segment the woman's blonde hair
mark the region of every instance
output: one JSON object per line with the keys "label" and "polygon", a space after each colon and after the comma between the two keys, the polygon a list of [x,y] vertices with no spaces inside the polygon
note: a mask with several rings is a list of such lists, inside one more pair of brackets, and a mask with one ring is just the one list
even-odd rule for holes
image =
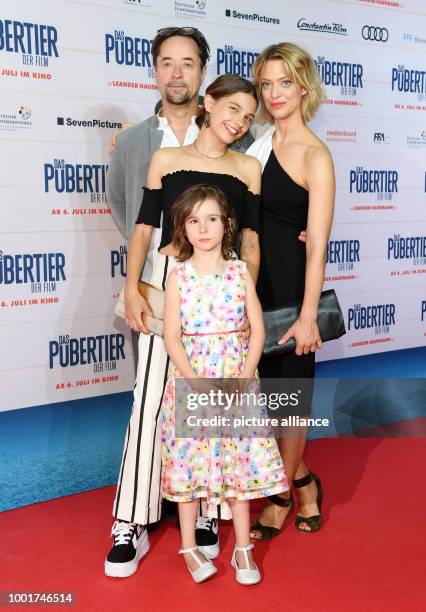
{"label": "woman's blonde hair", "polygon": [[279,60],[283,62],[290,75],[294,81],[305,89],[307,93],[303,95],[301,106],[303,119],[307,121],[312,119],[321,103],[325,98],[325,92],[321,83],[320,77],[314,61],[310,54],[295,44],[286,42],[280,43],[268,46],[258,57],[253,66],[253,75],[256,87],[261,104],[261,109],[259,115],[259,121],[273,123],[271,115],[265,109],[262,96],[262,79],[264,68],[267,62],[271,60]]}

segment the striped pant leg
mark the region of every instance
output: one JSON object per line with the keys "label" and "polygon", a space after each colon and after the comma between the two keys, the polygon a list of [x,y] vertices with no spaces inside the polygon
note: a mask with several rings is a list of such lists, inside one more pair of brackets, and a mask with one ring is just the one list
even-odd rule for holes
{"label": "striped pant leg", "polygon": [[[116,518],[144,525],[159,520],[161,513],[161,426],[160,417],[162,398],[167,378],[169,359],[165,350],[163,339],[153,335],[146,335],[141,333],[139,339],[139,356],[136,380],[133,397],[133,409],[127,429],[121,465],[113,509],[113,514]],[[150,282],[157,287],[164,288],[168,273],[174,266],[174,260],[159,254],[154,266],[153,276]]]}

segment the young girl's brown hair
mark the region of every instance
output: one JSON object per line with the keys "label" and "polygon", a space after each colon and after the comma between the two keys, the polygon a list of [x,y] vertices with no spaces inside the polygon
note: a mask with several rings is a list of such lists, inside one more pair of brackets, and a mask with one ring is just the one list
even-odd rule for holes
{"label": "young girl's brown hair", "polygon": [[226,196],[220,188],[215,186],[200,184],[191,187],[185,190],[177,199],[172,206],[171,211],[171,216],[174,227],[172,241],[179,251],[177,258],[179,262],[184,262],[192,256],[193,252],[193,247],[186,236],[185,227],[185,222],[190,215],[195,205],[201,204],[208,199],[215,201],[218,205],[224,230],[221,248],[222,255],[225,260],[229,260],[235,257],[233,251],[235,244],[237,229],[234,213]]}

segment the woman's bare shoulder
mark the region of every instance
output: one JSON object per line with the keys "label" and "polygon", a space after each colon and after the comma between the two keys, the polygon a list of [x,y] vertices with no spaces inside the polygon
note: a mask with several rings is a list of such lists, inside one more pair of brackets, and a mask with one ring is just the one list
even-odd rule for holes
{"label": "woman's bare shoulder", "polygon": [[239,170],[239,174],[243,179],[246,184],[249,184],[253,175],[261,174],[261,164],[254,156],[232,151],[233,159]]}
{"label": "woman's bare shoulder", "polygon": [[309,129],[309,134],[306,139],[305,162],[309,165],[313,164],[328,165],[333,163],[331,154],[329,149],[325,143],[312,132]]}

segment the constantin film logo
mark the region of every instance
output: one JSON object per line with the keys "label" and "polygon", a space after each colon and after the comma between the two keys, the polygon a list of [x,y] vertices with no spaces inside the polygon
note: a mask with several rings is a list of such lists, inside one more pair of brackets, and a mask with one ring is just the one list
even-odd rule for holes
{"label": "constantin film logo", "polygon": [[389,39],[389,31],[384,27],[364,25],[361,32],[364,40],[386,43]]}
{"label": "constantin film logo", "polygon": [[344,36],[348,36],[348,30],[343,24],[334,22],[328,23],[318,23],[314,20],[315,21],[308,21],[305,17],[301,17],[297,23],[297,28],[300,30],[314,32],[320,32]]}

